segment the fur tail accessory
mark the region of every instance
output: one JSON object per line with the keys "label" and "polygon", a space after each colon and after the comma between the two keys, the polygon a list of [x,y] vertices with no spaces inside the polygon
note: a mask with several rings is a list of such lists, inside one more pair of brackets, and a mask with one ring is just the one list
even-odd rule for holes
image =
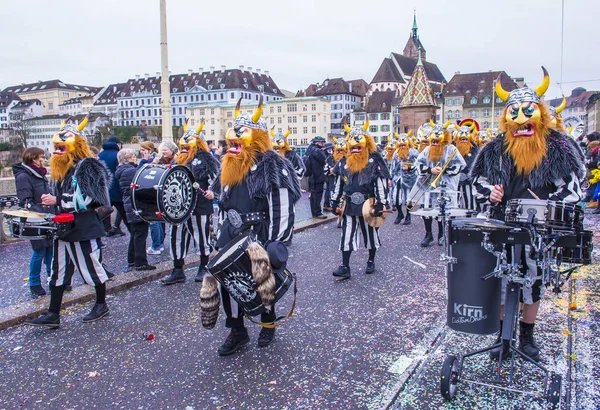
{"label": "fur tail accessory", "polygon": [[201,318],[202,326],[207,329],[212,329],[216,324],[219,313],[219,293],[217,280],[212,275],[208,274],[203,277],[202,287],[200,291],[200,296]]}
{"label": "fur tail accessory", "polygon": [[275,291],[276,285],[268,253],[259,243],[253,242],[248,246],[247,251],[252,264],[252,274],[257,285],[257,291],[260,298],[267,311],[271,311],[275,298]]}

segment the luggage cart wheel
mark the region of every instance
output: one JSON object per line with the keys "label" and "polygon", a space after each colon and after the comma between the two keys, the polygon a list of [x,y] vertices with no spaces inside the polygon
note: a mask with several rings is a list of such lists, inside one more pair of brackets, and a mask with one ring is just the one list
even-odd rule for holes
{"label": "luggage cart wheel", "polygon": [[460,368],[458,359],[452,355],[448,355],[445,359],[441,371],[441,378],[440,380],[441,394],[445,400],[452,400],[456,392],[456,391],[460,377]]}
{"label": "luggage cart wheel", "polygon": [[559,407],[561,392],[562,376],[558,374],[551,373],[549,383],[547,388],[546,397],[550,409],[558,409]]}

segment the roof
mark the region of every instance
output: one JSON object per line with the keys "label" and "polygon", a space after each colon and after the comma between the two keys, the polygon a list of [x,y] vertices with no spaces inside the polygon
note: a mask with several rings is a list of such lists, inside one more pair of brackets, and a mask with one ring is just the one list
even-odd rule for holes
{"label": "roof", "polygon": [[18,94],[34,92],[38,92],[44,90],[61,89],[84,92],[85,93],[97,93],[103,88],[90,86],[69,84],[65,83],[58,79],[54,80],[40,81],[33,83],[17,85],[8,87],[3,90],[5,92],[13,92]]}
{"label": "roof", "polygon": [[[571,95],[566,98],[567,103],[565,108],[586,108],[590,101],[591,97],[598,93],[598,91],[587,91],[585,88],[578,87],[573,89]],[[552,99],[547,101],[547,103],[553,106],[557,106],[561,104],[562,100],[562,96],[561,98]]]}
{"label": "roof", "polygon": [[[169,75],[171,94],[188,92],[196,86],[209,91],[240,89],[259,92],[284,98],[284,95],[267,72],[255,72],[239,69],[230,69],[226,70],[217,70]],[[117,98],[127,97],[146,92],[160,96],[160,86],[161,76],[146,76],[138,78],[130,79],[123,83],[112,84],[106,87],[104,91],[97,99],[94,105],[100,105],[115,104]]]}
{"label": "roof", "polygon": [[343,94],[354,95],[362,97],[364,94],[362,95],[358,92],[354,90],[354,84],[346,81],[342,78],[325,79],[319,88],[319,85],[314,93],[314,96],[322,96],[339,94]]}
{"label": "roof", "polygon": [[64,102],[58,105],[62,106],[73,104],[76,104],[81,103],[81,97],[77,97],[75,98],[69,99],[64,101]]}
{"label": "roof", "polygon": [[379,91],[373,93],[369,98],[365,110],[368,113],[386,113],[392,111],[394,97],[395,95],[395,91],[387,91],[383,92]]}
{"label": "roof", "polygon": [[9,106],[13,101],[19,101],[21,100],[19,96],[14,93],[10,92],[6,92],[2,91],[1,93],[0,91],[0,108],[5,108]]}
{"label": "roof", "polygon": [[24,119],[24,121],[46,120],[57,119],[65,119],[71,117],[67,114],[50,114],[46,115],[40,116]]}
{"label": "roof", "polygon": [[402,98],[400,105],[402,107],[425,106],[436,106],[432,88],[430,84],[426,69],[420,57],[419,57],[415,68]]}
{"label": "roof", "polygon": [[[401,54],[396,53],[392,53],[392,56],[396,61],[402,72],[406,76],[411,76],[417,64],[417,58],[413,58],[407,57]],[[427,74],[429,81],[440,82],[446,82],[445,78],[439,69],[436,64],[425,61],[423,65]]]}
{"label": "roof", "polygon": [[359,94],[362,98],[363,97],[367,94],[369,87],[368,83],[365,80],[361,79],[357,79],[355,80],[351,80],[347,81],[352,85],[352,91]]}
{"label": "roof", "polygon": [[455,74],[444,88],[443,93],[444,97],[461,96],[470,97],[474,96],[478,97],[477,104],[470,104],[470,98],[466,98],[464,102],[464,106],[473,106],[484,105],[482,102],[484,96],[491,96],[494,85],[494,81],[500,76],[501,85],[505,90],[510,92],[518,87],[517,83],[504,71],[490,71],[486,72],[461,74]]}
{"label": "roof", "polygon": [[406,83],[391,58],[384,58],[384,59],[374,77],[371,82],[371,84],[376,83],[386,82],[393,83]]}
{"label": "roof", "polygon": [[17,104],[13,107],[16,108],[26,108],[31,106],[35,104],[36,105],[43,105],[41,101],[38,99],[32,99],[28,100],[22,100]]}
{"label": "roof", "polygon": [[[35,117],[28,118],[24,121],[46,120],[57,119],[65,119],[70,118],[73,122],[77,121],[78,122],[82,121],[87,114],[79,114],[72,116],[65,114],[52,114]],[[91,113],[89,121],[93,122],[99,118],[104,117],[108,118],[106,114],[100,113]]]}

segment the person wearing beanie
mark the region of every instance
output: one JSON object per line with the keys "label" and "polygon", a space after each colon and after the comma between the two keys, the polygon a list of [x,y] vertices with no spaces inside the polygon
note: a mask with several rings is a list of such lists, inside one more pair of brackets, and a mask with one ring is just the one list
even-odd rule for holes
{"label": "person wearing beanie", "polygon": [[116,136],[111,136],[102,146],[102,152],[98,153],[98,158],[105,163],[111,174],[112,178],[109,188],[109,193],[111,204],[117,211],[114,224],[111,226],[111,218],[106,218],[104,222],[105,229],[109,237],[114,236],[124,236],[124,234],[120,228],[121,219],[127,227],[127,221],[120,188],[114,177],[118,164],[117,155],[122,146],[121,140]]}

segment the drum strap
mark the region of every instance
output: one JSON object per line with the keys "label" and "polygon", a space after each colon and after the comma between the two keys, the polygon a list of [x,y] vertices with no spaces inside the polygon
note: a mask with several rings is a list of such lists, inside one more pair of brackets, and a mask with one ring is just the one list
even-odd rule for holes
{"label": "drum strap", "polygon": [[265,328],[276,328],[278,327],[293,315],[294,309],[295,309],[297,292],[297,286],[296,277],[294,274],[293,279],[294,284],[293,291],[293,302],[290,310],[287,315],[278,317],[272,322],[262,322],[255,320],[247,314],[246,316],[250,321],[261,326]]}

